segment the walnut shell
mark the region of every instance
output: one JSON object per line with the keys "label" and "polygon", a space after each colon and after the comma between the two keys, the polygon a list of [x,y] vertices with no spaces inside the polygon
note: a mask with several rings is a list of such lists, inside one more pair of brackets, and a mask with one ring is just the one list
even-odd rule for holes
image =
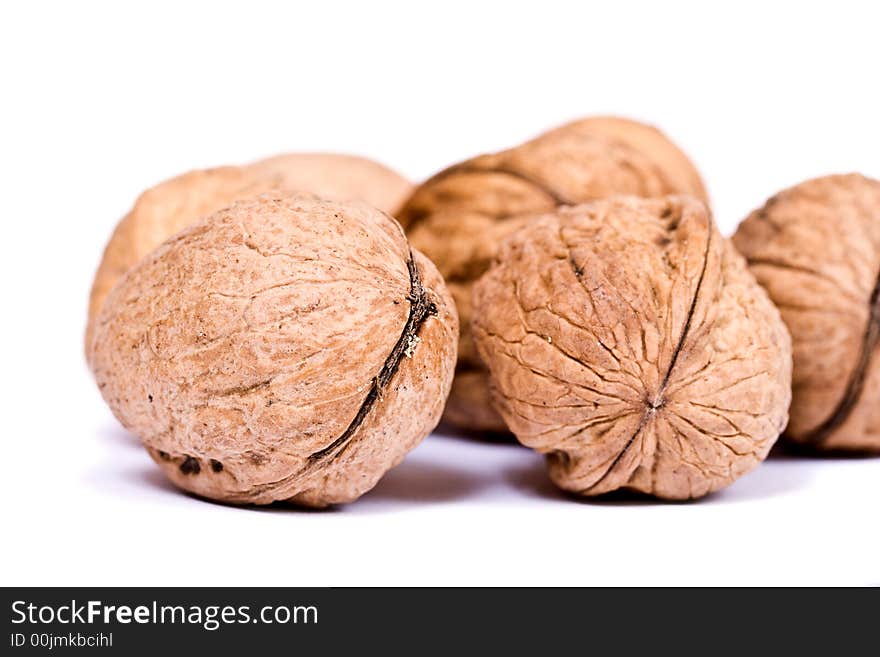
{"label": "walnut shell", "polygon": [[229,206],[235,201],[275,189],[307,192],[332,200],[362,200],[386,212],[395,210],[412,186],[407,181],[391,170],[367,159],[346,155],[294,153],[269,158],[244,167],[223,167],[189,172],[163,182],[141,194],[132,209],[118,224],[106,247],[91,289],[86,337],[86,351],[91,339],[94,321],[109,291],[126,272],[166,239],[202,217]]}
{"label": "walnut shell", "polygon": [[461,319],[458,371],[444,418],[457,425],[477,430],[504,431],[507,427],[489,405],[485,370],[479,361],[469,327],[472,315],[470,295],[473,282],[487,269],[501,241],[537,213],[550,211],[559,206],[575,204],[616,194],[628,194],[651,197],[684,192],[705,200],[705,191],[699,175],[686,156],[660,132],[650,126],[621,118],[603,117],[579,120],[551,131],[516,148],[491,155],[482,155],[444,170],[417,188],[396,216],[407,230],[412,243],[437,265],[455,297]]}
{"label": "walnut shell", "polygon": [[307,192],[328,200],[339,201],[359,200],[388,213],[395,212],[412,191],[412,184],[396,172],[381,164],[369,159],[350,155],[318,153],[287,153],[261,160],[250,165],[249,170],[268,177],[278,177],[280,188]]}
{"label": "walnut shell", "polygon": [[503,243],[496,262],[475,286],[473,330],[479,354],[488,367],[493,401],[512,432],[524,444],[546,455],[551,478],[561,488],[587,496],[624,488],[668,499],[696,498],[724,487],[763,460],[786,423],[791,391],[791,341],[778,312],[731,245],[719,235],[705,206],[694,198],[672,196],[662,199],[619,197],[556,211],[535,219]]}
{"label": "walnut shell", "polygon": [[785,437],[816,449],[880,451],[880,182],[856,174],[831,176],[808,181],[777,194],[744,220],[732,240],[748,260],[751,270],[779,308],[792,336],[794,360],[792,413]]}
{"label": "walnut shell", "polygon": [[455,306],[434,266],[417,251],[411,250],[400,226],[390,217],[362,203],[332,203],[312,198],[269,194],[234,204],[178,233],[131,270],[110,293],[97,322],[90,358],[100,390],[118,419],[139,437],[173,484],[199,495],[228,502],[264,504],[282,499],[316,507],[351,501],[367,491],[438,423],[451,384],[458,334]]}

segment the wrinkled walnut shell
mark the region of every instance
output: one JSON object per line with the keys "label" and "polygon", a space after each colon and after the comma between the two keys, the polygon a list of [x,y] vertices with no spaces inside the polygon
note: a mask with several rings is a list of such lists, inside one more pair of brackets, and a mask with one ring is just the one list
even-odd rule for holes
{"label": "wrinkled walnut shell", "polygon": [[229,206],[235,201],[276,189],[310,193],[332,201],[361,200],[389,213],[396,209],[412,187],[406,180],[388,168],[367,159],[348,155],[294,153],[272,157],[244,167],[223,167],[192,171],[163,182],[141,194],[132,209],[118,224],[106,247],[94,280],[90,298],[86,343],[87,352],[93,329],[93,323],[109,291],[126,272],[166,239],[201,218]]}
{"label": "wrinkled walnut shell", "polygon": [[705,191],[699,175],[686,156],[660,132],[649,126],[630,120],[609,117],[587,119],[564,125],[518,147],[495,154],[479,156],[438,173],[416,189],[397,214],[412,243],[438,266],[455,298],[461,319],[458,371],[444,418],[457,425],[477,430],[504,431],[507,427],[488,403],[486,372],[478,358],[470,331],[471,311],[471,286],[488,267],[501,241],[535,214],[620,193],[651,197],[684,192],[705,200]]}
{"label": "wrinkled walnut shell", "polygon": [[495,265],[474,286],[474,333],[479,353],[489,369],[493,401],[511,430],[523,444],[547,455],[550,477],[563,489],[589,496],[624,488],[668,499],[695,498],[722,488],[763,460],[785,424],[790,397],[791,341],[777,311],[730,244],[719,235],[704,204],[694,199],[676,196],[649,200],[625,196],[564,209],[538,218],[503,243]]}
{"label": "wrinkled walnut shell", "polygon": [[227,502],[263,504],[283,499],[314,507],[351,501],[367,491],[437,425],[453,376],[458,333],[455,306],[433,264],[410,247],[398,223],[368,205],[332,203],[311,198],[268,194],[238,203],[200,221],[170,239],[129,272],[111,292],[98,319],[90,357],[100,390],[120,422],[140,437],[152,456],[175,485],[202,496]]}
{"label": "wrinkled walnut shell", "polygon": [[779,308],[792,336],[794,360],[791,418],[785,435],[792,440],[817,449],[880,451],[880,182],[854,174],[832,176],[811,180],[777,194],[743,222],[732,240],[748,260],[751,270]]}

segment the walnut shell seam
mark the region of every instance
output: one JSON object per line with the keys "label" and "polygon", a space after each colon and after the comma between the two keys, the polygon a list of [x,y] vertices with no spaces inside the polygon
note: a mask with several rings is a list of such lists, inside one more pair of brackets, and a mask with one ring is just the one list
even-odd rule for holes
{"label": "walnut shell seam", "polygon": [[408,317],[400,336],[385,361],[377,376],[373,377],[369,390],[354,417],[342,434],[328,445],[309,455],[306,465],[298,471],[279,480],[252,488],[254,493],[268,493],[310,473],[324,462],[340,456],[352,442],[359,428],[375,405],[382,398],[382,392],[391,381],[398,370],[403,358],[407,355],[418,335],[419,330],[429,316],[437,314],[436,304],[429,299],[427,290],[423,286],[421,277],[410,249],[407,265],[410,279],[410,291],[408,297],[410,308]]}
{"label": "walnut shell seam", "polygon": [[[711,251],[713,233],[709,232],[707,239],[700,273],[694,293],[690,303],[685,322],[668,366],[654,399],[645,399],[645,410],[638,426],[620,452],[613,460],[603,475],[581,493],[586,494],[595,487],[599,486],[614,469],[627,453],[647,424],[653,414],[665,405],[663,397],[679,357],[686,342],[703,285]],[[582,280],[583,270],[570,255],[569,260],[578,281]]]}
{"label": "walnut shell seam", "polygon": [[457,375],[444,416],[451,424],[479,430],[505,431],[505,423],[488,402],[488,373],[479,358],[470,328],[472,310],[471,287],[488,268],[500,242],[535,216],[617,194],[650,197],[676,193],[690,194],[706,201],[705,188],[691,162],[666,136],[650,127],[631,120],[612,117],[596,117],[567,124],[513,148],[478,156],[451,166],[431,176],[415,190],[396,215],[415,246],[436,263],[453,293],[462,321]]}
{"label": "walnut shell seam", "polygon": [[683,197],[653,200],[619,197],[545,214],[505,241],[492,267],[476,284],[474,326],[478,350],[488,369],[493,403],[521,443],[547,456],[551,479],[562,489],[587,496],[624,488],[668,499],[692,499],[722,488],[761,462],[785,425],[790,394],[790,338],[779,315],[731,245],[721,237],[702,203]]}
{"label": "walnut shell seam", "polygon": [[326,458],[342,454],[348,442],[360,426],[377,401],[381,399],[382,391],[391,381],[398,369],[402,360],[410,350],[421,326],[429,316],[437,313],[437,306],[428,299],[428,295],[422,284],[411,250],[407,263],[410,279],[410,291],[408,299],[411,305],[409,315],[400,336],[385,361],[378,375],[372,380],[370,389],[354,418],[344,432],[331,444],[309,456],[310,463],[317,463]]}
{"label": "walnut shell seam", "polygon": [[860,349],[859,358],[856,365],[848,381],[843,395],[835,408],[826,420],[803,438],[805,442],[814,445],[822,445],[833,432],[842,426],[860,399],[862,391],[871,361],[876,348],[880,342],[880,271],[877,279],[869,301],[869,318]]}

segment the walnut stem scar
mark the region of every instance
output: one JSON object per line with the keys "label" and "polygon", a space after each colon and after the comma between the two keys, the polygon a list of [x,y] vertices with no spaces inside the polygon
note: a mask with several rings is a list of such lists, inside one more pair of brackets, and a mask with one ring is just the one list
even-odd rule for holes
{"label": "walnut stem scar", "polygon": [[838,428],[846,421],[861,395],[871,359],[874,351],[880,341],[880,272],[878,272],[877,280],[869,300],[869,315],[866,329],[863,335],[861,348],[858,361],[850,377],[843,395],[832,413],[822,424],[805,436],[806,441],[815,445],[820,445]]}

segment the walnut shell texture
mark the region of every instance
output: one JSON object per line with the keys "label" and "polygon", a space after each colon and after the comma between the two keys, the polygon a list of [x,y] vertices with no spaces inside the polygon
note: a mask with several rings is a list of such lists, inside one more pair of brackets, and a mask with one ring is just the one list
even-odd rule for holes
{"label": "walnut shell texture", "polygon": [[547,455],[550,477],[562,489],[589,496],[624,488],[668,499],[696,498],[722,488],[763,461],[785,424],[791,393],[791,340],[778,312],[728,241],[720,236],[703,202],[682,195],[657,199],[619,197],[568,208],[535,219],[503,243],[497,261],[475,286],[473,329],[479,353],[489,370],[493,402],[520,442]]}
{"label": "walnut shell texture", "polygon": [[657,129],[634,121],[611,117],[598,117],[576,121],[546,133],[518,147],[495,154],[480,156],[443,170],[416,189],[397,214],[413,245],[427,255],[439,268],[457,301],[461,322],[458,372],[444,417],[453,424],[475,430],[506,431],[502,418],[488,405],[487,378],[476,351],[470,330],[472,316],[471,289],[475,280],[486,271],[502,240],[529,220],[531,216],[561,207],[619,194],[655,197],[676,193],[688,194],[706,200],[705,190],[699,175],[686,156]]}
{"label": "walnut shell texture", "polygon": [[785,437],[818,450],[880,451],[880,182],[855,174],[816,178],[779,193],[743,221],[732,241],[745,256],[753,273],[779,308],[792,336],[794,362],[791,416]]}
{"label": "walnut shell texture", "polygon": [[455,306],[433,264],[409,246],[401,227],[386,214],[362,203],[333,203],[313,198],[269,193],[234,205],[200,221],[167,241],[127,274],[111,292],[97,321],[90,359],[101,392],[120,422],[138,435],[173,484],[198,495],[227,502],[265,504],[281,499],[316,507],[353,500],[367,491],[438,423],[453,377],[458,332]]}
{"label": "walnut shell texture", "polygon": [[413,186],[408,180],[386,166],[369,159],[351,155],[323,153],[286,153],[261,160],[248,166],[248,170],[269,178],[278,178],[280,188],[303,192],[307,192],[328,200],[339,201],[359,200],[388,213],[395,212],[412,190]]}
{"label": "walnut shell texture", "polygon": [[242,167],[231,166],[192,171],[165,181],[146,191],[138,198],[130,212],[119,222],[106,247],[91,290],[86,338],[87,352],[93,329],[93,324],[109,291],[126,272],[166,239],[201,218],[229,206],[235,201],[276,189],[310,193],[334,201],[361,200],[387,212],[395,210],[412,187],[405,179],[382,165],[358,156],[312,153],[291,153],[270,158]]}

